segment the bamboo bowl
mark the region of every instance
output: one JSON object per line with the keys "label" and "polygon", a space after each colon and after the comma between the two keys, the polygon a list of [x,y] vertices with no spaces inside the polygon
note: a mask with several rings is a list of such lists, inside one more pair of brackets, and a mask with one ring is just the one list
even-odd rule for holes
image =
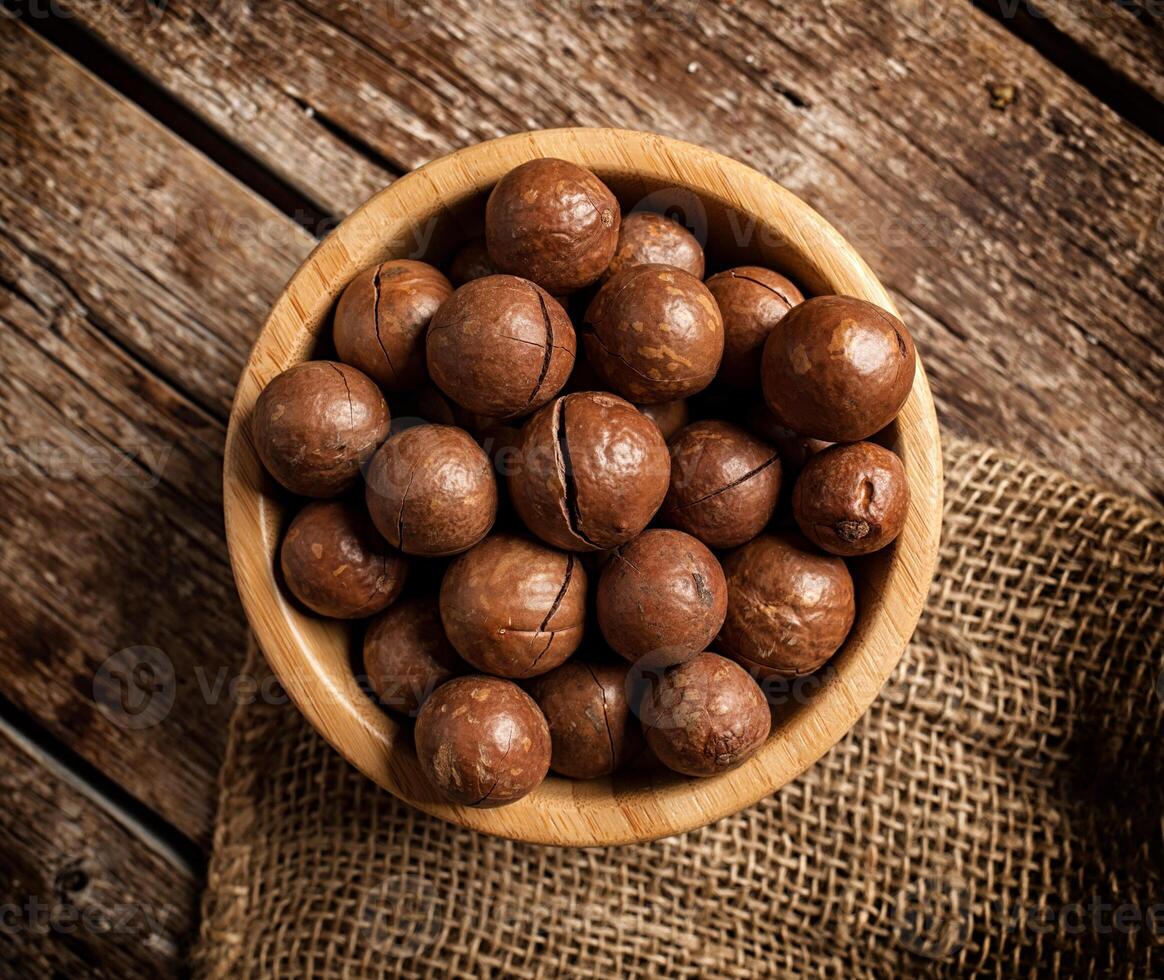
{"label": "bamboo bowl", "polygon": [[902,654],[919,618],[936,563],[942,492],[939,434],[929,386],[919,362],[912,391],[897,421],[885,435],[904,461],[913,500],[905,528],[893,547],[852,565],[858,589],[858,616],[852,633],[808,695],[778,709],[772,736],[756,755],[736,770],[702,781],[651,769],[583,783],[551,776],[528,797],[497,810],[455,806],[436,796],[421,772],[408,733],[363,693],[352,675],[350,626],[302,614],[279,590],[274,572],[286,501],[257,461],[250,430],[251,409],[264,386],[280,372],[311,355],[328,327],[337,296],[356,274],[376,261],[409,255],[442,262],[496,180],[517,164],[543,155],[568,159],[589,167],[608,183],[627,209],[649,197],[648,205],[679,205],[698,226],[705,219],[709,250],[720,262],[764,264],[788,273],[809,292],[847,294],[895,310],[885,290],[855,250],[820,216],[788,191],[745,165],[691,144],[640,132],[577,128],[519,134],[462,149],[401,178],[352,213],[304,262],[274,306],[241,376],[231,413],[225,453],[224,489],[226,529],[233,570],[246,613],[264,653],[297,707],[327,740],[370,779],[419,809],[480,832],[538,843],[583,846],[641,842],[697,828],[747,807],[794,779],[838,741],[870,705]]}

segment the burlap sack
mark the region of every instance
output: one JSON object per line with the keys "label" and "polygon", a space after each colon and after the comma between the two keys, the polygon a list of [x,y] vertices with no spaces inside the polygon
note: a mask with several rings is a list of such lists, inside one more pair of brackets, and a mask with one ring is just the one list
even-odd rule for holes
{"label": "burlap sack", "polygon": [[1164,540],[1164,515],[978,445],[947,444],[947,509],[940,572],[914,642],[883,695],[847,737],[803,777],[754,808],[700,831],[648,845],[587,851],[541,848],[482,837],[410,810],[349,767],[287,706],[242,707],[234,717],[196,965],[206,977],[529,977],[976,976],[1148,977],[1164,975],[1164,867],[1162,863]]}

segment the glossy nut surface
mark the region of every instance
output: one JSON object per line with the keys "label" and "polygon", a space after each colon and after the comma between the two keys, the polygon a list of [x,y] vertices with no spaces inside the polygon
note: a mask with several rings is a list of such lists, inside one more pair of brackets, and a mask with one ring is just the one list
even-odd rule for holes
{"label": "glossy nut surface", "polygon": [[381,706],[411,717],[415,716],[428,697],[442,684],[467,670],[445,635],[440,619],[437,598],[428,595],[407,597],[395,603],[368,624],[363,641],[364,664],[369,683]]}
{"label": "glossy nut surface", "polygon": [[340,360],[357,367],[388,392],[404,391],[418,387],[427,379],[425,360],[425,335],[432,317],[441,304],[452,294],[452,285],[439,270],[423,262],[405,259],[398,259],[381,263],[363,272],[348,285],[339,299],[333,325],[333,340]]}
{"label": "glossy nut surface", "polygon": [[638,722],[627,700],[628,664],[591,662],[572,659],[532,682],[531,693],[545,716],[549,727],[552,747],[551,769],[564,776],[581,779],[592,779],[617,771],[642,741]]}
{"label": "glossy nut surface", "polygon": [[886,546],[896,538],[903,528],[908,511],[910,495],[908,482],[902,462],[896,454],[874,443],[862,442],[835,446],[817,454],[808,461],[795,485],[792,497],[793,515],[805,536],[819,547],[833,554],[851,556],[868,554]]}
{"label": "glossy nut surface", "polygon": [[310,502],[291,521],[280,548],[280,566],[287,587],[302,604],[322,616],[344,619],[360,618],[373,615],[390,605],[400,593],[408,574],[408,562],[379,535],[360,502],[346,499]]}
{"label": "glossy nut surface", "polygon": [[435,788],[452,801],[466,806],[487,807],[505,805],[526,795],[544,779],[550,762],[550,734],[545,720],[534,701],[514,683],[493,677],[473,675],[452,680],[437,689],[423,706],[416,721],[415,740],[420,766]]}
{"label": "glossy nut surface", "polygon": [[764,344],[770,332],[789,310],[805,299],[793,282],[775,271],[758,266],[741,266],[717,274],[707,280],[706,285],[714,297],[723,317],[724,353],[718,376],[719,380],[737,387],[754,387],[759,384],[761,358]]}
{"label": "glossy nut surface", "polygon": [[832,656],[846,639],[855,618],[854,582],[842,559],[821,553],[796,531],[762,535],[730,553],[723,562],[729,593],[728,611],[717,647],[760,677],[797,676],[814,672]]}
{"label": "glossy nut surface", "polygon": [[717,420],[707,420],[691,424],[672,439],[670,446],[672,461],[670,482],[662,513],[665,522],[693,535],[711,547],[722,548],[733,547],[754,538],[770,521],[777,505],[781,484],[781,464],[776,449],[734,424]]}
{"label": "glossy nut surface", "polygon": [[721,314],[711,294],[701,281],[681,270],[659,264],[628,267],[608,280],[591,302],[585,314],[584,347],[599,376],[619,394],[633,402],[647,404],[683,398],[703,390],[717,374],[723,352],[724,340]]}
{"label": "glossy nut surface", "polygon": [[710,776],[733,769],[751,757],[765,741],[771,729],[771,713],[760,687],[747,672],[727,658],[705,651],[693,659],[644,679],[646,692],[640,704],[640,714],[647,743],[659,759],[672,770],[692,776]]}
{"label": "glossy nut surface", "polygon": [[494,534],[454,561],[446,571],[440,590],[440,615],[448,638],[464,660],[483,672],[511,678],[528,678],[547,672],[566,660],[578,647],[583,635],[586,607],[587,575],[575,555],[554,550],[527,538],[509,534]]}
{"label": "glossy nut surface", "polygon": [[698,241],[689,230],[666,216],[651,212],[637,211],[623,216],[615,252],[603,276],[605,280],[632,266],[654,264],[666,265],[681,269],[702,281],[704,270],[704,252]]}
{"label": "glossy nut surface", "polygon": [[603,569],[596,594],[597,615],[600,629],[609,646],[631,662],[650,655],[652,663],[679,663],[705,650],[721,629],[727,611],[727,584],[719,562],[703,543],[684,532],[652,528],[616,550]]}
{"label": "glossy nut surface", "polygon": [[817,296],[791,309],[765,343],[761,367],[763,394],[769,408],[781,424],[802,435],[833,442],[851,442],[866,439],[894,421],[912,387],[916,358],[913,340],[900,320],[871,302],[840,296]]}
{"label": "glossy nut surface", "polygon": [[490,460],[473,438],[461,428],[425,423],[405,429],[388,439],[372,459],[366,475],[366,498],[368,509],[377,528],[389,543],[408,554],[427,557],[445,556],[465,551],[483,538],[490,531],[496,516],[498,500],[496,481]]}
{"label": "glossy nut surface", "polygon": [[612,192],[591,171],[562,159],[542,158],[518,166],[501,179],[490,194],[486,208],[486,241],[489,258],[500,271],[528,277],[553,294],[568,293],[593,283],[609,265],[617,244],[620,224],[620,207]]}
{"label": "glossy nut surface", "polygon": [[640,533],[657,511],[666,493],[670,469],[667,447],[657,426],[625,400],[605,392],[580,392],[561,397],[529,420],[523,428],[508,486],[517,513],[532,532],[556,547],[583,551],[611,549]]}
{"label": "glossy nut surface", "polygon": [[252,430],[256,452],[270,475],[285,488],[300,495],[319,498],[335,496],[350,488],[359,478],[361,466],[388,436],[391,416],[383,396],[372,380],[352,366],[332,361],[308,361],[293,366],[275,377],[256,399],[252,419]]}
{"label": "glossy nut surface", "polygon": [[528,280],[501,274],[473,280],[457,289],[433,317],[427,337],[427,367],[433,380],[446,396],[468,411],[499,421],[531,413],[554,397],[572,372],[577,343],[571,321],[557,300]]}

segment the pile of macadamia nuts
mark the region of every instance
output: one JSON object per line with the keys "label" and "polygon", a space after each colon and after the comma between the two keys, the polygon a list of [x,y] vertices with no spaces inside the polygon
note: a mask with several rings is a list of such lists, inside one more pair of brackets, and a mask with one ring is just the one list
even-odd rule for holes
{"label": "pile of macadamia nuts", "polygon": [[771,734],[772,710],[762,684],[814,673],[842,646],[854,622],[858,600],[847,561],[890,545],[905,524],[910,492],[900,458],[872,439],[895,419],[913,384],[916,349],[902,322],[874,304],[840,296],[805,296],[775,269],[744,265],[705,276],[704,248],[684,226],[657,212],[621,213],[618,199],[593,172],[564,160],[535,159],[507,173],[487,197],[482,237],[465,243],[445,270],[411,259],[386,260],[356,275],[337,302],[331,336],[335,357],[300,363],[269,381],[253,409],[252,438],[271,477],[306,501],[288,525],[279,553],[283,585],[300,605],[320,616],[367,621],[352,667],[384,708],[414,721],[419,764],[438,792],[459,805],[496,807],[524,797],[548,772],[586,780],[658,761],[680,774],[711,777],[745,762]]}

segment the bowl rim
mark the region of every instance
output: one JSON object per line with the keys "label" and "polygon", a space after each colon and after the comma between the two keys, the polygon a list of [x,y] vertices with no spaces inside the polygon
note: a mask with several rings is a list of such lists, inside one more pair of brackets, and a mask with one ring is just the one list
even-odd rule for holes
{"label": "bowl rim", "polygon": [[913,386],[899,417],[896,445],[910,478],[911,506],[904,530],[875,573],[882,600],[864,612],[810,704],[795,712],[743,766],[709,779],[620,777],[576,783],[552,776],[530,795],[506,807],[485,810],[458,806],[437,798],[399,746],[399,726],[349,679],[345,683],[330,674],[321,651],[334,640],[328,626],[297,611],[277,586],[275,558],[282,508],[272,496],[249,434],[249,413],[262,387],[281,370],[306,357],[328,322],[324,311],[314,327],[312,309],[330,309],[343,286],[363,268],[392,251],[424,200],[434,215],[469,193],[478,194],[516,164],[537,157],[565,158],[596,170],[688,189],[779,230],[789,255],[806,264],[801,277],[845,284],[845,291],[898,314],[891,298],[859,254],[827,221],[787,189],[745,164],[694,144],[634,130],[583,127],[525,132],[471,145],[436,159],[394,181],[352,212],[305,258],[278,297],[251,350],[232,403],[224,454],[224,517],[231,564],[242,605],[260,647],[292,701],[320,735],[369,778],[413,806],[469,829],[541,845],[592,846],[643,842],[696,829],[752,805],[804,772],[849,731],[875,698],[902,655],[918,621],[936,568],[943,497],[940,438],[931,392],[919,356]]}

